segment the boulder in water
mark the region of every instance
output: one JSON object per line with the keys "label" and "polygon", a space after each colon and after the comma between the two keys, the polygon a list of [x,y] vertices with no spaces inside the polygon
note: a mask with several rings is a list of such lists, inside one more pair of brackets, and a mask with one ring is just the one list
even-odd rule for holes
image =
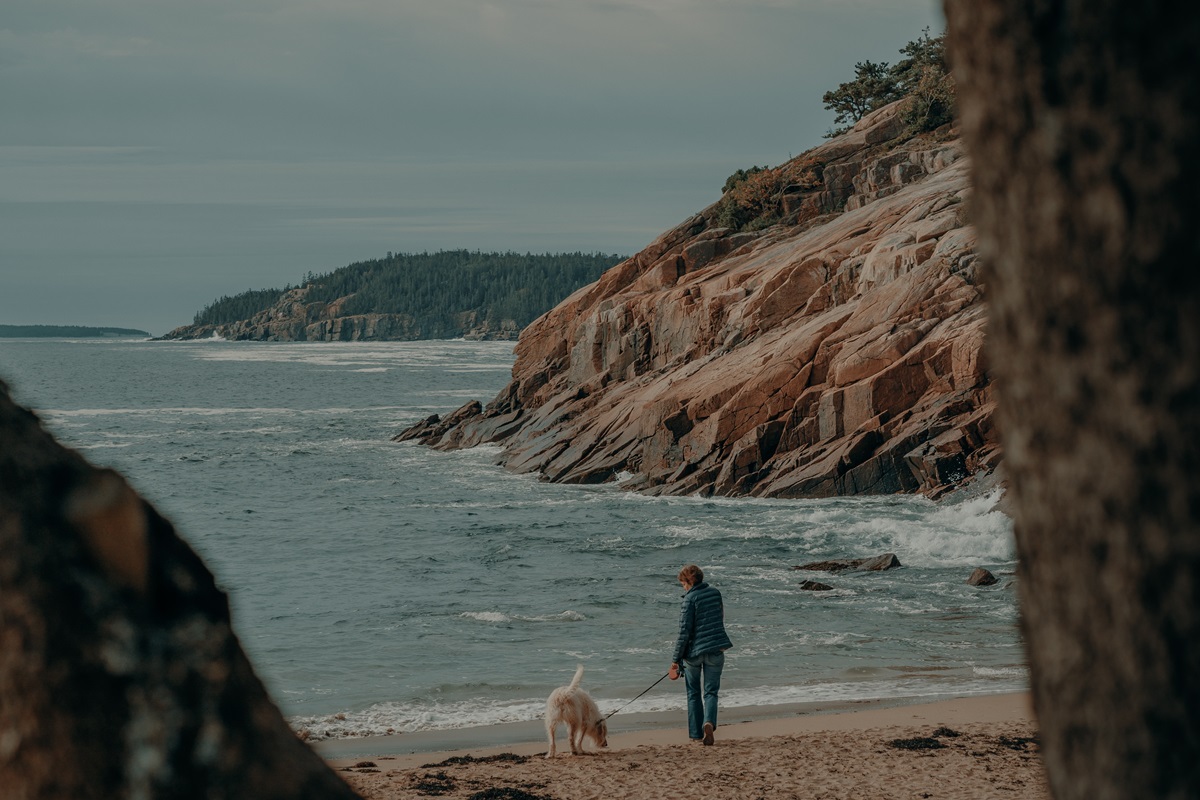
{"label": "boulder in water", "polygon": [[801,583],[799,589],[807,591],[829,591],[833,589],[832,586],[822,583],[810,580],[806,580]]}
{"label": "boulder in water", "polygon": [[967,579],[966,583],[973,586],[988,586],[996,584],[998,580],[991,572],[984,568],[976,568]]}
{"label": "boulder in water", "polygon": [[793,570],[805,570],[814,571],[839,572],[857,568],[865,560],[861,559],[832,559],[816,562],[812,562],[797,566],[792,567]]}
{"label": "boulder in water", "polygon": [[871,558],[861,559],[831,559],[792,567],[793,570],[825,571],[834,573],[851,570],[872,571],[880,571],[902,566],[897,557],[894,553],[886,553]]}
{"label": "boulder in water", "polygon": [[865,560],[857,566],[857,569],[863,571],[881,571],[903,566],[894,553],[886,553],[881,555]]}

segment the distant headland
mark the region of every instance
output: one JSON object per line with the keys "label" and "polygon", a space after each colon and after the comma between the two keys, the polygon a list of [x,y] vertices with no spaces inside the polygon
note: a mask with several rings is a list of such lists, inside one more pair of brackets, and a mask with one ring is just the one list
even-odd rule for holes
{"label": "distant headland", "polygon": [[283,341],[403,341],[456,338],[483,340],[516,340],[521,330],[574,292],[598,280],[605,271],[624,260],[622,255],[582,252],[541,254],[455,250],[432,253],[388,253],[385,258],[355,263],[321,275],[308,274],[299,286],[247,291],[215,300],[195,315],[193,322],[166,333],[162,339],[207,339],[215,336],[230,340]]}
{"label": "distant headland", "polygon": [[150,337],[149,332],[137,329],[110,327],[76,326],[72,325],[0,325],[0,338],[78,338],[125,337]]}

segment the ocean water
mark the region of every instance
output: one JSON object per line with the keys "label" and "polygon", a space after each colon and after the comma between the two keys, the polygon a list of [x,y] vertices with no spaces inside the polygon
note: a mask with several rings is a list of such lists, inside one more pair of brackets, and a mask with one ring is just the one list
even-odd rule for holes
{"label": "ocean water", "polygon": [[[1027,673],[1017,631],[1012,525],[987,496],[951,506],[903,496],[808,501],[646,497],[603,486],[557,486],[499,468],[493,446],[446,454],[389,439],[417,419],[491,397],[507,382],[513,358],[511,344],[467,342],[301,344],[116,340],[0,340],[0,373],[18,400],[36,409],[56,436],[96,463],[117,468],[170,519],[208,564],[231,599],[235,627],[253,662],[294,727],[316,738],[453,729],[539,719],[549,690],[570,680],[577,662],[586,665],[585,684],[605,712],[618,708],[659,678],[669,665],[681,593],[674,576],[684,563],[699,563],[725,597],[728,630],[735,645],[727,654],[722,707],[996,693],[1026,689]],[[875,555],[896,552],[904,567],[882,573],[829,575],[792,570],[806,561]],[[663,682],[625,712],[682,710],[682,683]],[[964,580],[979,565],[1002,578],[996,587],[972,588]],[[805,577],[833,584],[831,592],[799,591]]]}

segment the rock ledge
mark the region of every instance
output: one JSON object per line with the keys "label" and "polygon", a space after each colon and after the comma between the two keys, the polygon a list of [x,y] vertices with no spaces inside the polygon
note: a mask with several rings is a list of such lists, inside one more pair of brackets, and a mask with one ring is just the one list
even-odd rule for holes
{"label": "rock ledge", "polygon": [[973,229],[966,224],[967,170],[958,141],[933,137],[902,142],[894,105],[870,114],[853,130],[802,155],[821,179],[782,197],[783,223],[752,234],[718,227],[719,203],[694,215],[523,330],[510,384],[486,406],[465,406],[446,420],[428,419],[397,436],[444,450],[500,441],[506,467],[561,482],[594,483],[620,479],[623,487],[650,493],[803,497],[910,492],[938,496],[999,464],[991,386],[983,354],[985,320]]}

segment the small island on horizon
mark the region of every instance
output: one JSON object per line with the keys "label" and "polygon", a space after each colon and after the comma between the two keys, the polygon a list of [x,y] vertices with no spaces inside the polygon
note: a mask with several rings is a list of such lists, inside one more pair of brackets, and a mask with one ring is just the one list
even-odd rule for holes
{"label": "small island on horizon", "polygon": [[429,253],[389,253],[383,258],[354,263],[322,275],[307,274],[300,285],[247,291],[215,300],[195,315],[192,324],[177,327],[159,338],[170,340],[206,339],[216,336],[229,340],[280,341],[408,341],[456,338],[515,341],[522,329],[576,291],[599,280],[605,271],[625,260],[625,255],[577,252],[544,254],[458,250]]}
{"label": "small island on horizon", "polygon": [[91,338],[114,337],[150,337],[150,333],[139,329],[68,325],[10,325],[0,324],[0,338]]}

